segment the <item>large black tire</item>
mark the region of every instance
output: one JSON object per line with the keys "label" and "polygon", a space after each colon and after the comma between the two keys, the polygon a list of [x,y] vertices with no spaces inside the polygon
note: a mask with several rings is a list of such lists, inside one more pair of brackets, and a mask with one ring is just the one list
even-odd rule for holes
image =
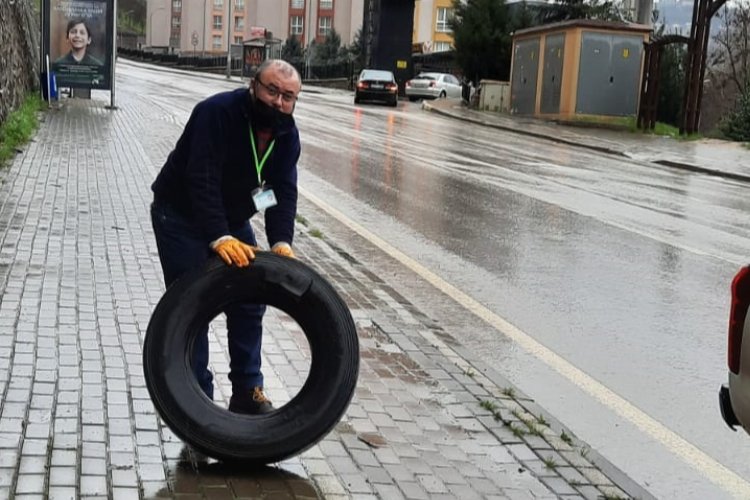
{"label": "large black tire", "polygon": [[[359,352],[356,328],[348,308],[329,283],[302,262],[260,251],[251,265],[243,269],[227,266],[218,258],[210,260],[204,267],[186,275],[169,287],[157,306],[149,323],[143,349],[144,372],[149,393],[160,416],[176,435],[202,452],[217,459],[255,465],[277,462],[302,452],[322,439],[338,422],[346,410],[355,390],[359,366]],[[232,413],[216,405],[203,394],[190,367],[191,351],[197,332],[229,305],[238,302],[250,302],[266,304],[285,312],[300,325],[310,344],[311,362],[307,379],[299,392],[285,405],[268,414],[251,416]]]}

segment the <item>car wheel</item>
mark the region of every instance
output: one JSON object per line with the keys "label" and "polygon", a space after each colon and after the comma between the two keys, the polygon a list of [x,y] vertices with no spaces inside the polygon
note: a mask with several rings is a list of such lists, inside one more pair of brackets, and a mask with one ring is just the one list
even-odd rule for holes
{"label": "car wheel", "polygon": [[355,96],[354,101],[355,104],[359,104],[361,101],[359,97]]}
{"label": "car wheel", "polygon": [[[148,390],[155,407],[162,419],[179,438],[205,454],[221,460],[239,462],[245,465],[261,465],[280,461],[304,451],[322,439],[338,422],[347,408],[355,389],[359,366],[359,352],[356,328],[348,308],[332,286],[308,266],[297,260],[281,257],[269,252],[258,252],[253,264],[243,269],[227,266],[218,258],[210,260],[204,267],[186,275],[169,287],[155,309],[148,326],[143,349],[144,373]],[[229,305],[238,302],[250,302],[266,304],[285,312],[299,324],[310,345],[311,361],[307,378],[298,393],[286,404],[269,413],[260,415],[244,415],[233,413],[216,405],[203,394],[190,366],[192,346],[199,331]]]}
{"label": "car wheel", "polygon": [[399,100],[395,99],[393,101],[389,103],[391,107],[397,107],[398,101]]}
{"label": "car wheel", "polygon": [[442,90],[439,96],[440,99],[445,98],[446,98],[446,93],[443,89],[443,92]]}
{"label": "car wheel", "polygon": [[413,102],[417,101],[418,98],[416,97],[409,97],[409,101]]}

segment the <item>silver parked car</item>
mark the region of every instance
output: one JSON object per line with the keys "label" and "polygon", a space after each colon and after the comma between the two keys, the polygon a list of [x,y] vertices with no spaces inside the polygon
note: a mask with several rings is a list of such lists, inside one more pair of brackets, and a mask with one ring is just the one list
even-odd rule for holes
{"label": "silver parked car", "polygon": [[[750,307],[750,266],[744,266],[734,277],[731,288],[731,302],[728,335],[728,351],[727,355],[728,369],[728,383],[721,386],[719,394],[720,407],[722,416],[726,423],[733,429],[739,425],[750,434],[750,319],[748,315]],[[746,334],[748,339],[744,340]]]}
{"label": "silver parked car", "polygon": [[460,98],[462,94],[462,87],[460,82],[455,76],[446,73],[430,72],[422,72],[412,79],[406,82],[405,89],[406,96],[412,101],[422,98],[434,99],[438,98],[453,97]]}

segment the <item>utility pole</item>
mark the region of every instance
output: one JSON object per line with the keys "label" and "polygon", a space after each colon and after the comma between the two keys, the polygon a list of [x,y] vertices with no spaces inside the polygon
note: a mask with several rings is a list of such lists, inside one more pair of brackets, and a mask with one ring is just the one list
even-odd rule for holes
{"label": "utility pole", "polygon": [[226,74],[226,78],[229,79],[231,78],[231,37],[232,33],[231,14],[232,10],[231,8],[233,0],[227,0],[228,4],[227,29],[227,51]]}
{"label": "utility pole", "polygon": [[312,53],[311,49],[313,28],[312,25],[312,0],[306,0],[306,10],[305,31],[307,40],[305,46],[306,58],[305,79],[309,80],[311,76],[311,72],[310,68]]}
{"label": "utility pole", "polygon": [[203,5],[203,19],[202,48],[202,52],[201,56],[204,57],[205,55],[205,51],[206,21],[206,15],[207,5],[206,0],[204,0]]}

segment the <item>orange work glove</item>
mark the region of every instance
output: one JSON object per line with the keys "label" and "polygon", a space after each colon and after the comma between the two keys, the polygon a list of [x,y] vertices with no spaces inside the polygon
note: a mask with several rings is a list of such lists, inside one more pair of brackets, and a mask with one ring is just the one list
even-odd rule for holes
{"label": "orange work glove", "polygon": [[234,265],[241,267],[247,267],[255,258],[255,248],[235,238],[228,238],[216,244],[213,249],[222,259],[229,266]]}
{"label": "orange work glove", "polygon": [[292,258],[296,258],[296,257],[290,245],[286,244],[277,244],[272,247],[272,252],[278,255],[285,257]]}

